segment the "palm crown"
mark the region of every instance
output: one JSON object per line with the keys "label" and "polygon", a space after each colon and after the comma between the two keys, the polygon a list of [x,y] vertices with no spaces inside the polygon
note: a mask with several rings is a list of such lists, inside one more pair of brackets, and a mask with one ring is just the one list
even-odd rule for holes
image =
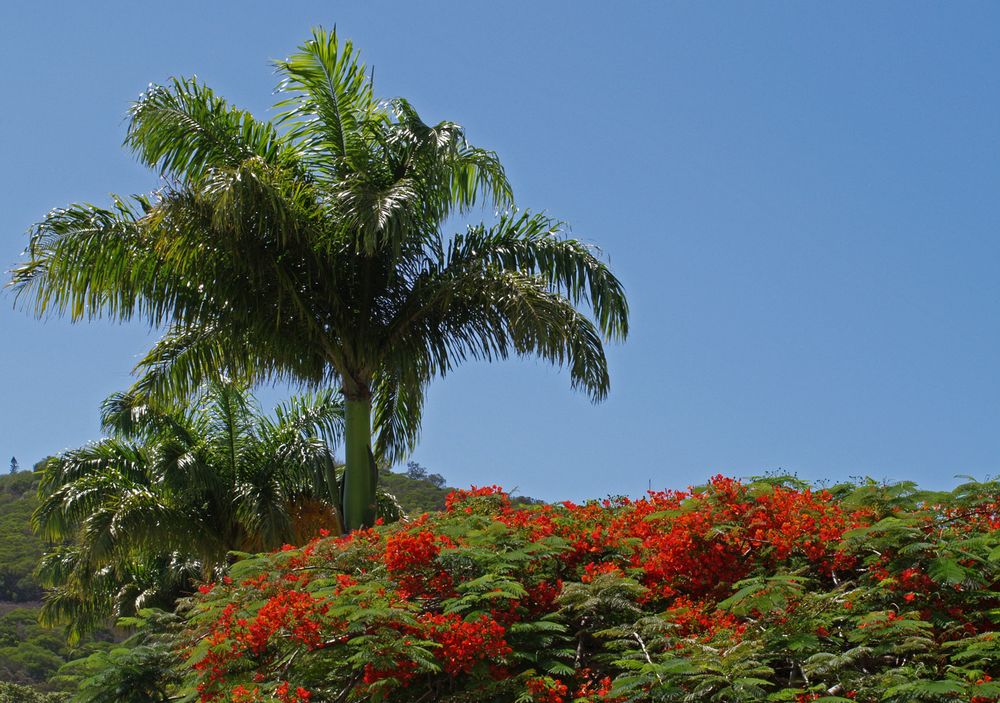
{"label": "palm crown", "polygon": [[[269,123],[231,106],[195,79],[176,79],[168,86],[153,86],[133,105],[126,143],[144,163],[161,169],[166,184],[153,195],[115,200],[110,208],[76,204],[50,213],[34,230],[27,262],[14,271],[13,284],[40,315],[53,308],[76,319],[104,314],[120,320],[139,316],[169,331],[140,362],[138,390],[149,393],[186,392],[219,372],[249,381],[288,380],[316,387],[341,387],[346,400],[345,520],[352,529],[374,518],[374,457],[392,463],[416,443],[426,385],[464,360],[536,355],[569,368],[572,383],[599,401],[609,392],[609,377],[602,339],[626,337],[629,310],[622,285],[588,245],[561,235],[559,224],[541,215],[515,212],[509,183],[495,154],[469,144],[461,127],[449,121],[427,126],[405,99],[380,103],[352,45],[318,29],[296,54],[275,64],[281,77],[278,118]],[[449,239],[442,232],[450,217],[489,204],[500,213],[494,224],[474,226]]]}
{"label": "palm crown", "polygon": [[112,615],[124,615],[152,605],[171,606],[174,598],[197,578],[210,578],[215,570],[226,565],[229,551],[252,552],[275,549],[286,543],[300,544],[323,528],[336,531],[340,525],[324,488],[337,479],[330,444],[343,434],[343,407],[339,397],[330,391],[299,397],[279,406],[274,417],[262,414],[251,395],[234,383],[211,384],[196,395],[192,404],[152,404],[132,394],[113,394],[102,407],[102,425],[109,437],[49,459],[42,472],[41,502],[32,519],[37,530],[57,545],[43,557],[40,575],[50,588],[42,615],[49,621],[68,621],[82,631]]}

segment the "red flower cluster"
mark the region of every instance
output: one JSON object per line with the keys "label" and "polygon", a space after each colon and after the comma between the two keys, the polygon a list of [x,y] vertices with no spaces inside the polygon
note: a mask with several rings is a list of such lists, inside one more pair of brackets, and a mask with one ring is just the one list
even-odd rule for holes
{"label": "red flower cluster", "polygon": [[867,523],[870,515],[863,511],[847,514],[826,492],[798,491],[778,486],[769,491],[750,494],[746,486],[730,478],[716,476],[710,481],[709,490],[698,493],[684,492],[657,492],[634,505],[634,513],[645,518],[639,522],[628,511],[617,521],[616,530],[641,540],[641,546],[633,551],[632,565],[643,572],[643,581],[657,596],[668,597],[678,594],[719,595],[728,593],[732,584],[757,567],[784,561],[797,552],[826,572],[853,566],[854,556],[835,550],[844,532]]}
{"label": "red flower cluster", "polygon": [[285,681],[280,683],[276,688],[274,694],[277,699],[282,703],[308,703],[312,696],[311,692],[302,687],[297,687],[293,690],[289,682]]}
{"label": "red flower cluster", "polygon": [[490,512],[498,508],[503,509],[510,508],[511,504],[510,498],[500,486],[492,485],[493,486],[481,487],[473,486],[469,489],[460,489],[452,492],[446,498],[446,511],[452,511],[459,509],[468,514],[472,514],[478,508],[482,511]]}
{"label": "red flower cluster", "polygon": [[610,562],[600,563],[591,562],[585,565],[580,579],[582,583],[592,583],[595,577],[601,574],[622,574],[621,569],[615,564]]}
{"label": "red flower cluster", "polygon": [[527,679],[525,686],[536,703],[563,703],[566,698],[569,689],[563,682],[558,679],[536,677]]}
{"label": "red flower cluster", "polygon": [[276,700],[280,703],[309,703],[312,693],[305,688],[299,687],[292,690],[288,682],[282,682],[273,690],[273,696],[264,697],[259,685],[251,689],[241,684],[234,686],[229,692],[228,699],[229,703],[262,703]]}
{"label": "red flower cluster", "polygon": [[505,639],[505,628],[485,614],[475,621],[468,622],[456,615],[426,613],[420,616],[419,621],[425,629],[425,636],[441,645],[437,656],[441,661],[444,669],[448,674],[470,673],[475,665],[489,659],[501,659],[512,651]]}
{"label": "red flower cluster", "polygon": [[747,625],[730,613],[714,608],[706,603],[687,596],[680,596],[673,601],[666,611],[668,618],[679,627],[678,632],[681,636],[701,635],[710,637],[722,631],[729,631],[736,635],[743,634]]}
{"label": "red flower cluster", "polygon": [[[276,639],[298,643],[311,650],[321,646],[321,631],[330,624],[324,621],[331,604],[306,592],[286,589],[281,585],[276,593],[263,603],[252,620],[236,617],[237,607],[235,603],[229,603],[210,628],[207,643],[213,648],[191,664],[195,670],[206,674],[205,679],[198,686],[202,701],[217,701],[222,694],[221,683],[228,667],[245,655],[261,656]],[[229,693],[233,701],[257,701],[260,692],[258,688],[248,690],[239,685]],[[305,703],[311,694],[302,687],[289,694],[285,682],[282,703]],[[259,590],[265,590],[266,586],[256,579],[245,581]]]}
{"label": "red flower cluster", "polygon": [[329,604],[318,600],[308,593],[294,590],[280,592],[268,600],[259,610],[256,618],[249,625],[241,638],[252,652],[259,653],[267,647],[274,635],[280,631],[283,635],[312,649],[320,645],[321,636],[322,617],[329,609]]}
{"label": "red flower cluster", "polygon": [[440,552],[439,538],[427,529],[416,533],[408,532],[401,532],[386,539],[384,561],[386,566],[390,573],[397,573],[406,572],[430,565]]}
{"label": "red flower cluster", "polygon": [[434,563],[440,553],[442,546],[455,546],[447,537],[436,535],[425,528],[417,532],[404,531],[387,538],[383,560],[388,571],[397,580],[401,594],[405,597],[414,598],[423,596],[436,597],[445,597],[452,592],[452,580],[449,574]]}
{"label": "red flower cluster", "polygon": [[[979,696],[975,695],[971,698],[970,703],[996,703],[997,698],[992,696]],[[988,675],[984,675],[975,682],[976,686],[982,686],[992,681],[992,677]]]}
{"label": "red flower cluster", "polygon": [[[490,617],[484,615],[474,621],[467,621],[454,614],[424,613],[418,617],[416,627],[400,627],[400,634],[407,644],[414,640],[429,640],[440,646],[435,651],[435,656],[444,671],[452,676],[471,673],[478,664],[502,659],[512,651],[505,639],[506,629]],[[368,686],[387,679],[394,679],[404,685],[416,675],[417,667],[415,662],[403,659],[387,667],[378,667],[373,664],[367,664],[364,670],[363,681]]]}

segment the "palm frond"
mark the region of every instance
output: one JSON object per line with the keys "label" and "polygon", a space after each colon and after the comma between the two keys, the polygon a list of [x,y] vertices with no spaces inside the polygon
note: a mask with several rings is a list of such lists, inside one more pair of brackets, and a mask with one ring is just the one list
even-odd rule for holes
{"label": "palm frond", "polygon": [[322,29],[314,29],[312,38],[299,47],[298,51],[286,59],[275,62],[276,70],[282,78],[277,91],[290,96],[277,105],[283,109],[277,121],[289,128],[289,137],[301,144],[304,157],[314,169],[330,175],[339,174],[345,167],[355,170],[364,170],[368,150],[363,135],[363,127],[380,116],[379,106],[373,94],[372,84],[351,42],[340,43],[336,31],[328,32]]}
{"label": "palm frond", "polygon": [[412,180],[404,177],[389,183],[381,183],[355,176],[341,179],[332,191],[331,203],[337,212],[340,223],[338,229],[344,232],[356,250],[373,254],[385,249],[398,255],[408,236],[426,231],[425,220],[422,216],[423,194]]}
{"label": "palm frond", "polygon": [[224,474],[217,464],[218,453],[212,451],[218,445],[205,437],[208,421],[196,415],[196,435],[190,439],[167,435],[158,435],[153,440],[153,445],[146,468],[154,484],[169,492],[180,502],[188,502],[195,504],[205,501],[207,496],[225,495],[232,478]]}
{"label": "palm frond", "polygon": [[439,221],[450,212],[451,206],[465,213],[484,198],[496,208],[502,210],[513,205],[513,192],[497,153],[469,145],[463,127],[453,122],[444,121],[432,126],[425,124],[411,104],[406,99],[396,98],[391,102],[397,121],[389,133],[387,140],[398,147],[403,146],[405,172],[412,172],[423,181],[428,195],[427,205],[446,205],[446,210],[435,214]]}
{"label": "palm frond", "polygon": [[48,459],[45,463],[41,472],[39,492],[43,495],[74,481],[90,476],[101,476],[111,473],[119,474],[130,481],[142,481],[144,476],[144,466],[148,458],[145,449],[140,445],[116,438],[108,438],[99,442],[91,443]]}
{"label": "palm frond", "polygon": [[100,410],[100,425],[104,432],[129,440],[141,440],[160,435],[166,435],[183,442],[191,443],[195,442],[194,431],[190,423],[189,413],[177,404],[171,403],[156,403],[134,392],[118,392],[110,395],[102,402]]}
{"label": "palm frond", "polygon": [[407,308],[416,311],[394,326],[396,331],[385,344],[400,358],[418,359],[415,363],[425,365],[430,376],[442,376],[467,358],[483,360],[505,359],[513,355],[535,355],[557,365],[569,367],[572,387],[585,389],[594,401],[603,400],[611,387],[601,333],[594,324],[575,308],[571,300],[551,290],[547,280],[541,276],[489,267],[458,267],[426,275],[415,286]]}
{"label": "palm frond", "polygon": [[87,204],[76,204],[53,210],[33,228],[27,252],[30,260],[14,268],[9,285],[14,289],[17,303],[27,303],[39,318],[50,312],[68,315],[73,321],[106,315],[115,320],[128,320],[134,316],[147,317],[154,324],[161,323],[168,312],[167,306],[156,297],[178,281],[167,282],[168,275],[163,271],[157,279],[158,257],[151,247],[141,219],[152,204],[147,198],[137,198],[131,203],[116,197],[110,209]]}
{"label": "palm frond", "polygon": [[421,356],[411,356],[392,366],[385,364],[378,374],[373,399],[373,427],[375,436],[374,453],[377,461],[391,466],[400,461],[415,447],[419,438],[426,387],[430,379],[429,369],[423,364]]}
{"label": "palm frond", "polygon": [[163,173],[180,180],[197,180],[214,168],[233,167],[252,159],[259,159],[269,164],[291,166],[297,162],[297,155],[270,122],[256,120],[250,113],[232,106],[194,78],[175,78],[166,86],[151,85],[131,107],[126,143],[146,165],[159,168]]}
{"label": "palm frond", "polygon": [[331,448],[342,442],[344,430],[344,410],[343,399],[340,393],[327,389],[300,394],[277,406],[275,431],[289,431],[304,436],[318,435]]}
{"label": "palm frond", "polygon": [[476,226],[451,241],[447,257],[442,263],[444,267],[459,268],[495,265],[502,268],[541,276],[555,291],[567,296],[574,304],[586,301],[605,335],[612,339],[624,339],[628,333],[629,309],[623,286],[606,265],[595,254],[594,248],[561,235],[561,224],[543,215],[525,212],[520,214],[504,215],[494,227]]}
{"label": "palm frond", "polygon": [[141,397],[164,398],[189,397],[206,383],[219,381],[225,376],[230,379],[247,382],[262,375],[257,366],[258,360],[251,355],[234,353],[232,341],[212,324],[187,328],[172,327],[136,365],[135,370],[141,374],[132,391]]}
{"label": "palm frond", "polygon": [[[317,227],[322,214],[318,206],[316,193],[310,184],[294,174],[258,159],[252,159],[231,167],[213,169],[198,185],[195,195],[211,219],[211,230],[218,244],[227,247],[233,256],[245,255],[245,247],[269,243],[275,246],[292,248],[301,241],[307,241],[310,227]],[[182,203],[179,212],[182,216],[189,205]],[[236,258],[236,263],[251,263],[244,259]]]}
{"label": "palm frond", "polygon": [[215,469],[230,478],[235,478],[238,474],[243,454],[254,441],[252,416],[259,411],[245,386],[224,382],[213,382],[206,387],[201,397],[201,413],[208,422],[206,430],[219,461]]}

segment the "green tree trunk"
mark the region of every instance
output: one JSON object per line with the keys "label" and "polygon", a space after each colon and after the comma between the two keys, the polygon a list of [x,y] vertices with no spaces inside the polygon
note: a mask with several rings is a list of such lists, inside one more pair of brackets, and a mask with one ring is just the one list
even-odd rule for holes
{"label": "green tree trunk", "polygon": [[336,466],[332,460],[318,473],[316,482],[318,486],[324,486],[330,505],[336,507],[341,530],[346,530],[343,515],[343,494],[337,477]]}
{"label": "green tree trunk", "polygon": [[348,531],[373,525],[376,517],[375,476],[371,470],[371,401],[369,397],[362,399],[346,399],[345,408],[345,459],[343,513],[345,526]]}

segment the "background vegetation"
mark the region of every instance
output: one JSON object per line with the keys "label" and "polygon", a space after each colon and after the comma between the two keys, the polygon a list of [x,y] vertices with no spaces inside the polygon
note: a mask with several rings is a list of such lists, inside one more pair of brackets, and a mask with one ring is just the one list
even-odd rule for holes
{"label": "background vegetation", "polygon": [[[41,693],[47,691],[75,691],[83,680],[120,657],[138,643],[134,640],[126,646],[121,644],[128,631],[120,630],[116,634],[104,627],[72,644],[64,626],[44,627],[38,623],[43,589],[35,573],[41,558],[50,545],[32,530],[31,517],[38,504],[39,473],[45,462],[38,462],[33,470],[0,475],[0,573],[4,590],[0,596],[0,703],[48,703],[63,699],[41,697]],[[394,494],[409,514],[417,515],[426,511],[443,509],[449,489],[440,475],[430,473],[418,465],[412,463],[403,474],[386,470],[381,473],[380,483],[389,492]],[[63,668],[71,660],[73,665]]]}
{"label": "background vegetation", "polygon": [[45,548],[45,542],[31,529],[30,518],[37,505],[38,476],[29,470],[0,476],[0,603],[25,603],[41,600],[42,589],[33,573]]}
{"label": "background vegetation", "polygon": [[[3,590],[0,594],[0,683],[0,703],[34,703],[29,690],[57,690],[60,683],[53,681],[59,668],[68,661],[111,646],[112,633],[104,627],[78,643],[70,644],[63,630],[44,627],[38,624],[43,589],[34,573],[48,544],[31,529],[31,517],[38,504],[39,475],[31,471],[22,472],[0,475],[0,576]],[[42,461],[34,469],[41,469]],[[39,703],[46,699],[37,697]]]}

